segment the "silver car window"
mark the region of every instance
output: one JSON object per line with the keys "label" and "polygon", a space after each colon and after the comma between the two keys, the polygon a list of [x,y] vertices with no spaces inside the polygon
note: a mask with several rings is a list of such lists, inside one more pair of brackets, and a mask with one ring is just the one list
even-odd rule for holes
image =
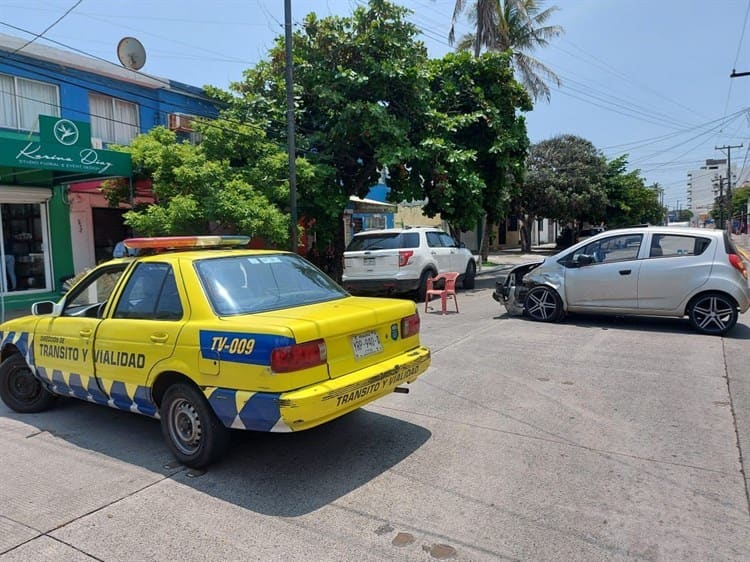
{"label": "silver car window", "polygon": [[653,234],[650,246],[649,257],[661,257],[692,256],[702,254],[711,243],[710,239],[706,237],[699,237],[683,235],[663,234]]}
{"label": "silver car window", "polygon": [[636,259],[640,248],[643,236],[642,234],[623,234],[599,239],[584,246],[575,252],[572,257],[575,261],[576,256],[583,254],[592,257],[594,263],[609,263]]}

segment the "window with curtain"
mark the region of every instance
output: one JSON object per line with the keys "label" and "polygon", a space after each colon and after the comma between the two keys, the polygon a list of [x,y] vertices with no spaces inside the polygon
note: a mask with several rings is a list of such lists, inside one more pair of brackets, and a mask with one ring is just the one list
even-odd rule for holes
{"label": "window with curtain", "polygon": [[92,137],[99,138],[104,142],[125,145],[129,144],[140,131],[137,105],[108,96],[93,93],[89,95]]}
{"label": "window with curtain", "polygon": [[37,132],[39,131],[39,114],[60,117],[59,98],[58,86],[38,81],[12,76],[0,74],[0,127]]}

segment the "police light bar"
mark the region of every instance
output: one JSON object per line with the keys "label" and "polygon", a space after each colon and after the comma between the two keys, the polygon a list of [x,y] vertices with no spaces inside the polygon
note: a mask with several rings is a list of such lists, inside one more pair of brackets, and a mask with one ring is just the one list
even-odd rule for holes
{"label": "police light bar", "polygon": [[124,245],[128,248],[135,249],[158,249],[228,247],[246,246],[250,240],[250,236],[236,235],[215,235],[211,236],[180,236],[158,237],[130,238],[123,241]]}

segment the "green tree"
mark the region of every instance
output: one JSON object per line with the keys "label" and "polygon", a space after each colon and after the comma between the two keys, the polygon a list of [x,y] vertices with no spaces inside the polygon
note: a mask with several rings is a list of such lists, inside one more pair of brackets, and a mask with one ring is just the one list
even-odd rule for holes
{"label": "green tree", "polygon": [[690,222],[694,216],[694,214],[691,210],[687,209],[678,209],[676,217],[676,222]]}
{"label": "green tree", "polygon": [[478,219],[484,212],[491,223],[505,216],[512,195],[521,182],[528,143],[524,118],[518,114],[519,110],[530,110],[531,104],[527,92],[514,80],[507,53],[491,53],[475,58],[466,53],[456,53],[430,62],[430,106],[419,128],[414,134],[419,146],[413,158],[406,162],[410,170],[408,174],[393,170],[389,182],[396,200],[428,198],[424,211],[429,216],[440,215],[458,230],[468,230],[476,226]]}
{"label": "green tree", "polygon": [[575,226],[585,220],[597,220],[604,217],[608,201],[607,192],[608,167],[605,158],[590,141],[573,135],[562,135],[536,144],[531,147],[526,163],[526,175],[523,187],[515,206],[522,228],[522,246],[525,251],[530,251],[530,228],[536,218],[550,218]]}
{"label": "green tree", "polygon": [[558,9],[556,5],[542,10],[543,1],[535,0],[477,0],[471,3],[464,0],[456,0],[449,37],[449,43],[453,44],[455,37],[455,24],[461,13],[468,8],[470,18],[474,26],[474,32],[463,37],[459,42],[459,49],[472,49],[476,57],[483,49],[494,51],[507,51],[511,53],[513,66],[520,76],[522,82],[534,99],[544,98],[550,100],[550,91],[546,79],[560,85],[560,78],[548,67],[531,54],[539,48],[546,47],[550,40],[562,34],[564,30],[560,25],[547,25],[548,20]]}
{"label": "green tree", "polygon": [[623,155],[609,162],[605,182],[608,203],[604,216],[593,217],[595,222],[604,221],[609,228],[613,228],[637,224],[661,224],[665,215],[665,210],[660,204],[658,191],[652,187],[647,187],[638,169],[627,173],[627,156]]}
{"label": "green tree", "polygon": [[[358,7],[351,17],[328,17],[320,20],[315,14],[309,14],[293,37],[294,55],[295,112],[298,148],[315,167],[314,179],[298,182],[300,216],[315,217],[314,229],[321,234],[333,238],[338,255],[343,251],[344,235],[342,218],[351,195],[363,197],[380,178],[381,171],[412,160],[417,152],[414,134],[429,103],[428,60],[425,46],[416,40],[418,29],[406,20],[408,11],[382,0],[372,0],[367,7]],[[246,72],[244,81],[230,86],[234,94],[233,111],[237,116],[248,113],[265,116],[267,129],[280,141],[286,141],[285,123],[284,48],[283,38],[279,38],[267,61]]]}
{"label": "green tree", "polygon": [[[286,155],[277,145],[268,141],[261,129],[254,125],[220,119],[208,122],[196,122],[196,128],[204,139],[198,146],[185,142],[178,142],[175,133],[159,126],[146,134],[137,136],[130,145],[118,149],[130,154],[139,176],[151,178],[155,203],[126,213],[125,222],[141,235],[202,234],[213,232],[239,233],[262,238],[271,244],[281,245],[288,237],[289,218],[287,212],[289,191],[286,168]],[[113,205],[129,198],[127,186],[111,182],[104,190]],[[303,176],[309,172],[309,167],[300,161],[300,169]]]}
{"label": "green tree", "polygon": [[732,216],[735,218],[740,218],[745,219],[747,215],[748,205],[748,201],[750,201],[750,184],[746,184],[732,189]]}

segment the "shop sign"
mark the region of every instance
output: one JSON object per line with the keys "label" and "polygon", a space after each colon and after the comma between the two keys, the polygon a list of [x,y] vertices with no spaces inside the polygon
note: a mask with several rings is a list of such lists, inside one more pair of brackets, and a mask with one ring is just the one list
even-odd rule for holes
{"label": "shop sign", "polygon": [[112,176],[130,176],[132,171],[130,154],[91,148],[90,124],[83,122],[47,116],[40,116],[40,140],[23,141],[7,139],[0,143],[0,166],[41,169],[85,173]]}

